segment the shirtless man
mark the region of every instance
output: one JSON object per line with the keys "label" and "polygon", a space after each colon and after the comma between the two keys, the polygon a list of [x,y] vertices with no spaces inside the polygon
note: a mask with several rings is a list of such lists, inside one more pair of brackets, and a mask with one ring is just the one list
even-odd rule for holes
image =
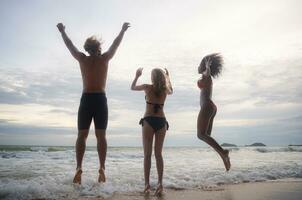
{"label": "shirtless man", "polygon": [[102,54],[101,49],[101,44],[94,36],[87,39],[84,45],[84,49],[88,52],[88,56],[78,50],[73,44],[65,32],[65,26],[60,22],[57,27],[61,34],[65,44],[74,58],[79,62],[83,83],[83,91],[78,112],[78,135],[76,143],[76,154],[77,166],[75,175],[73,181],[75,183],[81,184],[82,164],[82,160],[84,155],[86,144],[86,140],[88,135],[91,122],[93,117],[95,128],[95,133],[97,140],[97,147],[100,165],[98,182],[106,182],[105,171],[105,163],[107,147],[106,135],[106,131],[108,119],[108,114],[107,101],[105,91],[107,77],[108,65],[109,61],[114,55],[121,42],[125,32],[130,27],[130,23],[124,23],[120,32],[107,52]]}

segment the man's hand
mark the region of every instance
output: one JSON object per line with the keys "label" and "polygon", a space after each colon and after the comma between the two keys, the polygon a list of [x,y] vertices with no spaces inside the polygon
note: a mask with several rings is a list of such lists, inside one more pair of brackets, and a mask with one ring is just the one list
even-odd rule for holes
{"label": "man's hand", "polygon": [[57,26],[58,29],[61,33],[65,31],[65,27],[62,23],[58,23]]}
{"label": "man's hand", "polygon": [[136,72],[136,77],[140,77],[142,74],[142,72],[143,68],[138,68]]}
{"label": "man's hand", "polygon": [[122,27],[122,31],[124,32],[128,30],[127,29],[130,27],[130,23],[126,22],[125,22]]}

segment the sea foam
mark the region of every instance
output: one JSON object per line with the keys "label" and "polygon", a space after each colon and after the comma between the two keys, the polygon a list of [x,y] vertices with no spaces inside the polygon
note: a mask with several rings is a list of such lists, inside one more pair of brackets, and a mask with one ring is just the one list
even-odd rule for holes
{"label": "sea foam", "polygon": [[[83,162],[82,186],[73,185],[72,180],[75,169],[75,152],[73,147],[10,147],[0,146],[0,199],[75,199],[79,197],[91,196],[98,197],[109,197],[115,192],[125,192],[142,191],[144,186],[143,169],[143,153],[142,148],[108,148],[106,167],[107,182],[104,184],[97,183],[98,169],[99,168],[97,151],[95,147],[88,147]],[[217,153],[210,148],[180,147],[176,148],[164,148],[163,155],[165,164],[164,179],[164,187],[174,189],[182,189],[215,187],[222,184],[230,184],[248,182],[290,179],[297,180],[302,178],[302,147],[241,147],[231,148],[230,156],[232,164],[232,168],[229,172],[225,172],[223,163]],[[151,178],[151,185],[155,188],[157,181],[157,175],[154,155],[152,159]]]}

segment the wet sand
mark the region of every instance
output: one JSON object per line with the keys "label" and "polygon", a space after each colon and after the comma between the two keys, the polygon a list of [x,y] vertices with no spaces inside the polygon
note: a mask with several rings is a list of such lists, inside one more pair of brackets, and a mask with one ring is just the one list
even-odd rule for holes
{"label": "wet sand", "polygon": [[[119,193],[115,194],[107,200],[173,200],[226,200],[271,200],[302,200],[302,181],[295,181],[293,182],[268,182],[246,183],[234,185],[228,185],[222,186],[218,188],[205,190],[198,189],[186,190],[176,190],[166,189],[164,193],[161,197],[154,196],[152,192],[149,196],[142,195],[144,193]],[[99,200],[104,198],[88,197],[82,197],[81,200],[94,200],[98,199]]]}

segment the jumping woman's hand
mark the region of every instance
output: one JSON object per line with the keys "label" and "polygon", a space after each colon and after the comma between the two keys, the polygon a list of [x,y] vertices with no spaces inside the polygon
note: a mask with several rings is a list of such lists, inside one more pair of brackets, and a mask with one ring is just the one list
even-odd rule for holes
{"label": "jumping woman's hand", "polygon": [[167,76],[169,76],[169,70],[168,72],[167,68],[164,68],[165,71]]}
{"label": "jumping woman's hand", "polygon": [[211,59],[209,59],[209,58],[205,60],[205,69],[203,73],[202,72],[203,76],[208,77],[211,75],[211,68],[210,67],[212,62]]}
{"label": "jumping woman's hand", "polygon": [[128,30],[127,29],[130,27],[130,23],[126,22],[125,22],[122,27],[122,31],[124,32]]}
{"label": "jumping woman's hand", "polygon": [[210,59],[206,59],[205,66],[206,68],[210,68],[211,64],[212,64],[212,60]]}
{"label": "jumping woman's hand", "polygon": [[138,68],[136,72],[136,76],[137,78],[141,76],[142,74],[142,72],[143,68]]}
{"label": "jumping woman's hand", "polygon": [[65,27],[62,23],[58,23],[57,26],[57,27],[60,32],[64,32],[65,31]]}

